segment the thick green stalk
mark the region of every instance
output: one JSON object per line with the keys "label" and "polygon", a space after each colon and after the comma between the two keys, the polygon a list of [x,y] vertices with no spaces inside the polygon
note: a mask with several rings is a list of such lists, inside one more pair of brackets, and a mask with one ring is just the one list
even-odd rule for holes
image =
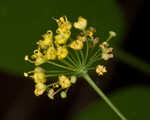
{"label": "thick green stalk", "polygon": [[99,87],[97,87],[97,86],[87,73],[83,74],[82,76],[89,84],[98,94],[101,98],[102,96],[102,98],[109,106],[121,119],[122,120],[127,120],[127,118],[125,118],[125,117],[112,103],[109,99],[108,97],[107,99],[107,97]]}

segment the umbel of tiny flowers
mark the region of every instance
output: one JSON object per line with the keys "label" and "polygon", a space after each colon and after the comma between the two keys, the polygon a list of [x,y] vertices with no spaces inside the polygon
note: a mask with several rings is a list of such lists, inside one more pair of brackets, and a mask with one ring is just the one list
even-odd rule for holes
{"label": "umbel of tiny flowers", "polygon": [[[105,101],[116,113],[122,120],[127,120],[111,102],[105,95],[97,86],[88,74],[90,70],[91,71],[95,70],[98,75],[101,76],[107,71],[105,66],[101,64],[102,61],[106,61],[113,57],[112,51],[113,49],[109,44],[109,40],[116,36],[116,33],[112,31],[109,32],[108,38],[104,41],[100,41],[98,37],[94,36],[96,31],[95,28],[87,26],[87,21],[84,17],[79,17],[77,21],[73,23],[68,20],[66,16],[60,18],[55,20],[58,26],[55,33],[52,32],[52,30],[48,30],[42,37],[44,39],[37,41],[37,48],[33,52],[30,58],[27,54],[25,57],[25,60],[35,65],[35,69],[24,73],[24,77],[29,77],[33,79],[35,83],[35,88],[34,93],[37,97],[45,93],[50,99],[54,99],[55,95],[59,93],[61,98],[67,98],[67,93],[69,89],[72,85],[76,83],[78,77],[83,77],[89,84]],[[80,33],[75,37],[72,36],[73,33],[71,31],[73,27]]]}

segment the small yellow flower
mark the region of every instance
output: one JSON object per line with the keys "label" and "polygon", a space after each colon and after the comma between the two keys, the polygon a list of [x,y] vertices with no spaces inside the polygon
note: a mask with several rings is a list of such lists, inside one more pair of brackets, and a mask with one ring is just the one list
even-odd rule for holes
{"label": "small yellow flower", "polygon": [[67,88],[71,86],[71,82],[70,82],[69,78],[63,75],[60,75],[59,78],[59,83],[63,89]]}
{"label": "small yellow flower", "polygon": [[65,44],[69,38],[71,34],[70,30],[69,32],[58,34],[55,36],[55,41],[56,45],[61,44]]}
{"label": "small yellow flower", "polygon": [[57,49],[57,56],[59,60],[63,59],[68,55],[68,51],[66,47],[64,46],[58,46]]}
{"label": "small yellow flower", "polygon": [[75,40],[72,42],[71,43],[69,46],[71,48],[75,50],[81,50],[83,47],[83,42],[80,40]]}
{"label": "small yellow flower", "polygon": [[44,39],[45,40],[41,40],[36,43],[38,44],[40,48],[45,49],[50,45],[52,44],[53,36],[53,34],[51,30],[48,30],[47,33],[46,33],[42,36]]}
{"label": "small yellow flower", "polygon": [[33,55],[32,56],[33,59],[35,59],[35,62],[34,62],[36,66],[37,66],[44,63],[46,60],[45,56],[40,52],[40,49],[36,49],[38,50],[35,50]]}
{"label": "small yellow flower", "polygon": [[85,18],[81,17],[79,17],[77,22],[74,23],[74,27],[77,29],[84,30],[86,28],[87,24],[87,20]]}
{"label": "small yellow flower", "polygon": [[40,67],[36,67],[34,71],[34,73],[33,78],[35,83],[45,83],[46,81],[45,73],[44,69],[43,69]]}
{"label": "small yellow flower", "polygon": [[50,46],[47,50],[45,56],[48,60],[55,60],[56,58],[56,50],[54,46]]}
{"label": "small yellow flower", "polygon": [[45,92],[46,88],[46,85],[42,83],[37,83],[35,86],[34,94],[37,96],[41,95]]}
{"label": "small yellow flower", "polygon": [[70,31],[70,30],[72,27],[72,25],[68,20],[66,16],[62,17],[59,17],[61,18],[56,20],[56,21],[58,25],[58,29],[55,31],[58,33],[62,33],[63,32],[64,33]]}
{"label": "small yellow flower", "polygon": [[54,89],[50,89],[48,92],[48,94],[47,94],[50,99],[54,99],[54,93],[55,93]]}
{"label": "small yellow flower", "polygon": [[79,40],[83,42],[87,41],[86,40],[86,37],[84,36],[78,35],[77,38],[77,40]]}
{"label": "small yellow flower", "polygon": [[96,69],[96,73],[97,72],[99,76],[102,75],[103,75],[103,73],[107,72],[106,68],[102,65],[98,65]]}

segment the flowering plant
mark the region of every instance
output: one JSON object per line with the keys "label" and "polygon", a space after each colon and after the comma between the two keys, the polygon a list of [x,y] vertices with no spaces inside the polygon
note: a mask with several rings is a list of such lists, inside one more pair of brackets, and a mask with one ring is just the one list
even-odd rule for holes
{"label": "flowering plant", "polygon": [[[107,72],[106,67],[100,64],[101,60],[106,61],[113,57],[112,50],[113,50],[108,43],[111,38],[116,36],[116,32],[110,31],[107,40],[103,42],[99,41],[99,38],[94,36],[96,31],[94,27],[87,27],[87,21],[85,18],[81,17],[78,18],[77,22],[72,23],[68,20],[66,16],[55,19],[58,27],[54,36],[53,31],[49,30],[42,36],[44,40],[39,40],[37,43],[37,49],[33,53],[30,59],[28,55],[25,56],[25,60],[35,65],[35,69],[31,71],[24,73],[24,76],[34,78],[35,86],[34,95],[39,96],[46,92],[49,98],[54,99],[55,94],[60,93],[61,98],[66,98],[68,89],[74,84],[76,83],[78,77],[83,77],[95,90],[105,101],[118,115],[122,120],[126,120],[126,119],[104,94],[97,86],[92,80],[89,75],[89,71],[96,70],[96,72],[99,76]],[[73,36],[72,29],[78,30],[79,34],[75,37]]]}

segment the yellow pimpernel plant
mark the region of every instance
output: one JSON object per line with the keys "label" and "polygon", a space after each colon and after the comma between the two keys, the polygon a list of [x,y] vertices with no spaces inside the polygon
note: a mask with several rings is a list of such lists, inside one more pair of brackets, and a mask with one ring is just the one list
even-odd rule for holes
{"label": "yellow pimpernel plant", "polygon": [[[110,31],[108,37],[105,41],[101,42],[98,37],[95,37],[95,32],[96,32],[95,28],[91,27],[87,27],[87,20],[80,16],[76,22],[72,23],[68,20],[66,16],[60,18],[55,20],[58,26],[55,33],[52,32],[52,30],[48,30],[42,37],[44,39],[37,41],[37,49],[33,50],[33,54],[30,58],[27,54],[25,57],[25,60],[35,65],[35,69],[31,71],[23,73],[25,77],[29,77],[33,79],[35,83],[35,88],[34,93],[36,96],[40,96],[45,92],[50,99],[54,99],[56,94],[60,94],[61,98],[67,98],[67,92],[72,85],[76,83],[78,77],[83,77],[89,84],[104,100],[116,113],[122,120],[127,120],[115,106],[111,102],[102,91],[94,82],[90,77],[89,74],[90,71],[94,71],[100,76],[107,72],[106,67],[102,65],[102,61],[106,61],[113,57],[112,51],[113,49],[109,44],[109,40],[116,36],[116,32]],[[79,34],[75,37],[73,36],[71,30],[76,29]]]}

